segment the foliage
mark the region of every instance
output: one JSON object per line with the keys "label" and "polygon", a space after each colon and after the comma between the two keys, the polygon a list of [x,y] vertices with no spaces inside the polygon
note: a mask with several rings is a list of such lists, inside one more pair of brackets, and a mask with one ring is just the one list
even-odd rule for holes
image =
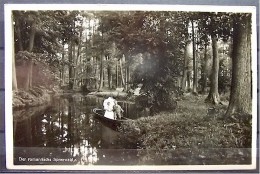
{"label": "foliage", "polygon": [[43,87],[39,86],[35,87],[34,87],[28,91],[20,90],[14,92],[13,95],[13,104],[12,104],[14,109],[18,109],[22,107],[27,107],[38,106],[43,105],[49,103],[51,99],[50,95],[50,91],[49,91]]}
{"label": "foliage", "polygon": [[176,12],[121,12],[117,13],[112,13],[104,18],[103,17],[105,31],[109,33],[111,39],[115,41],[118,47],[124,54],[128,55],[127,60],[129,65],[134,61],[133,56],[142,53],[142,61],[135,67],[132,77],[132,83],[135,88],[139,83],[143,84],[142,91],[148,103],[145,105],[150,105],[154,111],[173,109],[177,106],[174,100],[175,90],[175,77],[180,74],[182,62],[181,58],[183,55],[182,50],[184,46],[184,35],[186,35],[185,31],[186,24],[184,18],[181,17],[184,13]]}
{"label": "foliage", "polygon": [[38,86],[38,85],[43,86],[48,89],[49,89],[53,88],[56,84],[57,87],[58,79],[56,71],[55,63],[52,63],[52,66],[49,65],[49,62],[45,62],[50,60],[52,60],[48,58],[48,54],[34,53],[26,51],[20,51],[15,55],[16,57],[16,68],[18,80],[18,85],[19,85],[21,89],[23,85],[22,85],[26,78],[26,73],[25,73],[28,68],[26,63],[31,59],[33,60],[34,64],[33,74],[35,75],[33,78],[33,85]]}
{"label": "foliage", "polygon": [[[57,39],[60,28],[58,27],[57,23],[60,23],[59,19],[61,19],[65,12],[63,11],[14,11],[13,14],[15,23],[14,27],[15,33],[15,47],[16,52],[25,50],[28,48],[31,29],[34,22],[36,25],[36,32],[35,39],[34,48],[33,52],[38,53],[44,53],[55,54],[57,50],[59,50],[60,45]],[[17,46],[21,43],[23,50],[19,50],[19,46]]]}
{"label": "foliage", "polygon": [[[193,12],[163,11],[93,11],[89,12],[79,11],[13,11],[14,25],[14,36],[15,44],[16,62],[22,60],[26,61],[32,59],[34,63],[43,62],[44,66],[48,72],[44,74],[52,76],[48,79],[43,78],[42,81],[56,81],[60,78],[60,84],[65,86],[68,81],[88,91],[87,82],[92,84],[95,89],[101,80],[101,74],[108,74],[104,79],[104,83],[108,83],[111,90],[115,85],[116,78],[126,79],[128,74],[130,74],[130,80],[128,79],[127,84],[134,88],[139,84],[143,84],[142,91],[143,95],[137,98],[143,107],[147,107],[152,109],[154,113],[164,110],[170,110],[176,108],[176,98],[181,92],[177,86],[177,80],[182,74],[184,67],[183,59],[184,57],[184,48],[189,36],[190,23],[192,20],[197,28],[196,42],[199,46],[198,52],[210,44],[210,36],[216,36],[224,41],[228,41],[232,34],[232,24],[235,20],[240,21],[245,18],[231,13]],[[224,59],[220,61],[219,86],[220,92],[227,90],[225,89],[229,84],[230,78],[229,73],[225,72],[226,67],[229,71],[230,69]],[[31,53],[27,50],[30,40],[30,34],[35,24],[36,28],[34,47]],[[117,74],[119,61],[124,59],[120,76]],[[108,82],[110,77],[112,80],[112,85]],[[200,59],[200,65],[204,60]]]}
{"label": "foliage", "polygon": [[[176,89],[173,76],[168,75],[164,75],[166,76],[160,75],[159,77],[159,74],[164,72],[160,72],[160,68],[159,68],[157,63],[152,60],[147,59],[149,60],[145,62],[138,67],[133,77],[135,84],[143,84],[141,91],[142,95],[136,98],[136,101],[140,106],[145,107],[151,108],[153,113],[155,113],[159,111],[160,110],[166,110],[175,109],[177,105],[176,100],[176,93],[172,90]],[[167,74],[166,71],[165,74]]]}
{"label": "foliage", "polygon": [[[62,68],[60,67],[66,65],[73,66],[70,61],[67,65],[65,59],[61,60],[60,56],[64,50],[63,50],[65,43],[69,43],[72,42],[77,44],[79,43],[78,36],[81,29],[79,24],[83,20],[78,16],[79,12],[77,11],[13,11],[14,25],[14,38],[15,44],[16,62],[19,63],[26,62],[32,60],[36,64],[41,63],[46,69],[43,73],[48,80],[51,79],[53,84],[58,80],[57,76],[58,76],[57,72]],[[32,34],[34,28],[35,32],[35,35]],[[32,50],[28,49],[32,46]],[[44,83],[39,85],[45,85]],[[51,77],[46,77],[49,75]],[[75,23],[77,24],[75,27]]]}
{"label": "foliage", "polygon": [[203,12],[201,13],[196,13],[196,15],[192,15],[195,20],[197,20],[198,24],[199,31],[200,37],[200,42],[206,44],[210,43],[209,42],[209,40],[208,36],[216,35],[215,36],[219,37],[217,38],[221,38],[225,41],[227,41],[232,34],[232,17],[231,19],[232,13],[226,13],[216,12],[218,13],[210,12]]}

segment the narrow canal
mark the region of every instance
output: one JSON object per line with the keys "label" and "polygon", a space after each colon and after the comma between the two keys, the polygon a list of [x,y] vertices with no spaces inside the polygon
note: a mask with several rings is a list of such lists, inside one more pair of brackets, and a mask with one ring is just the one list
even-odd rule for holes
{"label": "narrow canal", "polygon": [[[93,96],[88,96],[77,94],[74,95],[70,95],[62,96],[53,100],[48,106],[33,107],[26,109],[14,111],[14,164],[19,165],[29,164],[32,165],[38,164],[42,165],[53,164],[63,164],[68,165],[72,164],[87,165],[91,164],[98,165],[135,165],[138,160],[136,146],[127,142],[121,142],[119,132],[112,129],[102,124],[99,120],[95,118],[91,110],[96,107],[101,107],[104,99]],[[124,101],[118,101],[124,110],[124,116],[132,119],[136,119],[141,115],[135,105]]]}

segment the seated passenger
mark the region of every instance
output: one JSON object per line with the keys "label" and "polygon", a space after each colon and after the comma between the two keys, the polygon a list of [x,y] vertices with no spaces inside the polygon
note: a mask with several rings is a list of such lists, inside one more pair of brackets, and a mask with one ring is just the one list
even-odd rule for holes
{"label": "seated passenger", "polygon": [[122,117],[122,112],[123,112],[125,111],[121,108],[120,104],[119,106],[116,100],[115,100],[114,104],[115,103],[113,107],[114,113],[114,119],[118,119],[116,118],[121,119]]}

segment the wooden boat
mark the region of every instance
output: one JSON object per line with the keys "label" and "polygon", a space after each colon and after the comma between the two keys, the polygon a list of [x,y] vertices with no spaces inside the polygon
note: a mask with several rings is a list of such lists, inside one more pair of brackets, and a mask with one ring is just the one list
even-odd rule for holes
{"label": "wooden boat", "polygon": [[100,120],[103,123],[108,126],[112,126],[112,128],[117,128],[124,122],[131,120],[132,119],[125,118],[127,117],[123,117],[120,119],[116,119],[116,120],[108,118],[104,116],[105,111],[103,109],[95,108],[94,107],[93,112],[96,118]]}

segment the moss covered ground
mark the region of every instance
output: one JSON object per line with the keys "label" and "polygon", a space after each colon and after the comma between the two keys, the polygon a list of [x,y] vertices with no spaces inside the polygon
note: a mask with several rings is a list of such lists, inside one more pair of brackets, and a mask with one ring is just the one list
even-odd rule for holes
{"label": "moss covered ground", "polygon": [[[131,144],[137,144],[139,150],[140,164],[169,164],[176,165],[181,164],[188,165],[241,164],[251,164],[251,115],[237,115],[232,118],[225,117],[225,112],[227,108],[227,104],[216,106],[207,105],[204,101],[206,96],[198,95],[200,96],[187,95],[178,102],[178,106],[176,110],[171,112],[162,112],[156,115],[148,117],[142,117],[138,119],[122,125],[120,131],[124,134],[120,141],[127,141]],[[228,103],[227,101],[223,101],[223,103]]]}

